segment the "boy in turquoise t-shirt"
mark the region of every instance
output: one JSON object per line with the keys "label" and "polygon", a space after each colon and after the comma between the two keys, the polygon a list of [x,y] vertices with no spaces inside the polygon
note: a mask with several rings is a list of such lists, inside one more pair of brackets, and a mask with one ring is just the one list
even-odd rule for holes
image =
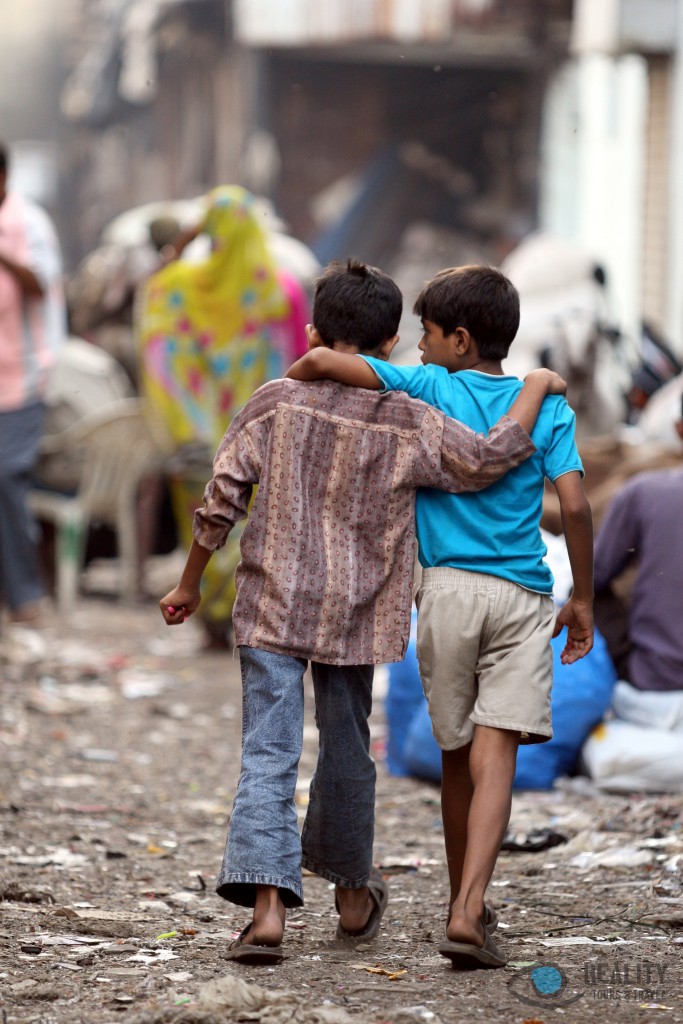
{"label": "boy in turquoise t-shirt", "polygon": [[[434,733],[442,751],[442,809],[451,894],[446,938],[438,950],[458,967],[500,967],[507,962],[491,937],[497,918],[484,899],[509,818],[518,743],[543,742],[551,737],[550,694],[552,675],[551,637],[569,628],[562,660],[568,664],[587,654],[593,643],[592,516],[582,485],[582,467],[574,439],[574,415],[562,396],[546,397],[531,437],[538,452],[492,487],[475,494],[453,495],[429,489],[418,491],[416,513],[419,557],[424,570],[418,598],[418,657]],[[422,367],[403,367],[327,349],[315,349],[293,365],[287,376],[307,380],[326,378],[379,390],[400,390],[432,404],[476,430],[485,432],[504,413],[522,386],[522,381],[503,372],[502,365],[519,325],[519,298],[513,285],[499,270],[485,266],[468,266],[441,271],[423,288],[413,307],[422,322]],[[543,558],[546,552],[539,529],[545,478],[557,489],[574,584],[572,596],[556,616],[552,597],[553,577]]]}

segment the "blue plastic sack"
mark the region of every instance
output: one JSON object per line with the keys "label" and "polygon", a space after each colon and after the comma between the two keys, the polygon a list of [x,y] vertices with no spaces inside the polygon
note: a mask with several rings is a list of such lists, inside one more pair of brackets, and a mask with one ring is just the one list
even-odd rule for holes
{"label": "blue plastic sack", "polygon": [[561,665],[560,654],[567,640],[565,631],[552,641],[553,653],[553,685],[551,701],[554,736],[548,743],[520,746],[518,753],[514,787],[518,789],[551,789],[555,779],[574,772],[583,743],[592,730],[602,719],[610,705],[617,674],[603,637],[596,629],[593,648],[587,656],[571,665]]}
{"label": "blue plastic sack", "polygon": [[441,750],[433,736],[426,698],[423,697],[422,703],[414,715],[406,734],[404,750],[404,760],[409,769],[409,774],[418,778],[436,782],[441,782]]}
{"label": "blue plastic sack", "polygon": [[[554,737],[546,743],[519,746],[514,786],[518,789],[551,789],[555,779],[570,773],[575,769],[582,745],[595,725],[601,721],[610,704],[617,675],[603,636],[596,630],[593,650],[585,657],[572,665],[562,665],[560,655],[566,641],[566,633],[552,640],[554,677],[551,701]],[[426,701],[423,697],[412,713],[412,717],[404,734],[401,762],[408,774],[434,781],[441,780],[441,752],[432,734]]]}
{"label": "blue plastic sack", "polygon": [[409,643],[404,660],[388,666],[389,683],[385,704],[385,717],[387,722],[388,734],[386,752],[386,765],[391,774],[397,776],[407,776],[412,774],[405,760],[404,751],[405,743],[409,727],[420,706],[426,703],[419,674],[416,650],[417,611],[413,610],[411,621],[411,630]]}

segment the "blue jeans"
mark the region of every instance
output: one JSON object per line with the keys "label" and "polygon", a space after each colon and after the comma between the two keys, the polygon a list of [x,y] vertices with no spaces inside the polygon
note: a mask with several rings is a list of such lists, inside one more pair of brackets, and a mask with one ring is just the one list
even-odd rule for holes
{"label": "blue jeans", "polygon": [[39,566],[38,549],[39,531],[28,504],[28,494],[31,484],[31,473],[36,463],[45,415],[45,406],[41,402],[12,412],[0,412],[0,605],[4,601],[12,612],[41,598],[45,593]]}
{"label": "blue jeans", "polygon": [[244,646],[239,647],[243,690],[243,742],[241,771],[230,820],[227,843],[217,887],[219,895],[236,904],[253,908],[257,884],[277,886],[286,908],[303,905],[302,866],[335,884],[350,888],[366,886],[372,864],[376,768],[369,752],[369,717],[372,705],[373,666],[336,666],[312,663],[316,720],[320,743],[318,761],[311,785],[306,817],[300,839],[294,796],[303,741],[305,660]]}

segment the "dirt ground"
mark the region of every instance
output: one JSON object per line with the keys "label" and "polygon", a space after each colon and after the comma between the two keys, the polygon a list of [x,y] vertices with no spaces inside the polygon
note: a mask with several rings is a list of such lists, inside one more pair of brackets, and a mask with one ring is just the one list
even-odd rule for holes
{"label": "dirt ground", "polygon": [[[378,940],[353,947],[336,945],[333,895],[326,881],[305,877],[306,906],[288,916],[285,962],[276,967],[243,967],[223,960],[226,943],[248,920],[248,913],[219,899],[214,891],[240,757],[240,687],[237,659],[202,651],[195,623],[167,629],[153,602],[127,608],[111,598],[90,596],[68,617],[55,614],[40,632],[3,628],[0,638],[0,1005],[3,1024],[148,1024],[235,1021],[318,1024],[399,1024],[494,1020],[518,1022],[683,1021],[683,797],[599,795],[581,781],[544,793],[516,794],[511,826],[520,839],[536,828],[562,834],[568,842],[534,853],[502,853],[489,894],[501,918],[498,938],[510,961],[502,971],[457,972],[436,951],[443,934],[447,892],[438,788],[417,780],[390,778],[383,764],[384,730],[380,676],[373,720],[374,752],[379,766],[376,861],[390,885],[390,902]],[[300,768],[299,807],[302,818],[317,749],[310,700],[305,749]]]}

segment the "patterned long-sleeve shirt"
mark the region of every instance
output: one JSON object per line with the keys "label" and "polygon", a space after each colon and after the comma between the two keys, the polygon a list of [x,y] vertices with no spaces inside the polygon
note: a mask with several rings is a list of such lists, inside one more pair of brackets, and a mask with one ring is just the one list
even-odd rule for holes
{"label": "patterned long-sleeve shirt", "polygon": [[236,643],[331,664],[369,664],[402,660],[408,642],[415,549],[414,516],[416,488],[437,487],[455,491],[484,489],[536,450],[522,426],[504,416],[485,438],[430,406],[399,393],[381,394],[329,382],[310,384],[287,379],[270,382],[258,390],[230,425],[217,452],[203,507],[194,514],[194,538],[209,551],[223,545],[232,526],[246,515],[254,484],[259,485],[242,538],[233,621]]}

